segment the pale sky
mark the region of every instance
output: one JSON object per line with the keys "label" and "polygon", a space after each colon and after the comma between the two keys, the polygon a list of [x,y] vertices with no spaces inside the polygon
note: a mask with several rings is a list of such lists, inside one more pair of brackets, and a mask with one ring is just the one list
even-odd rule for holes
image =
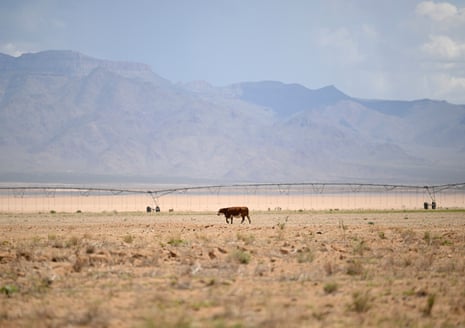
{"label": "pale sky", "polygon": [[443,2],[408,0],[152,0],[0,0],[0,52],[16,56],[23,53],[47,50],[73,50],[102,59],[142,62],[148,64],[154,72],[175,83],[196,80],[204,80],[216,86],[248,81],[275,80],[287,83],[298,83],[312,89],[333,85],[353,97],[406,100],[428,98],[465,104],[465,0]]}

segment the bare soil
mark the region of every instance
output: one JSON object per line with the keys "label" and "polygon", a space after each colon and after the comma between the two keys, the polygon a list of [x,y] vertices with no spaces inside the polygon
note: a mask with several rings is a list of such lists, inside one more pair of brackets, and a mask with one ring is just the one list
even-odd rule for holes
{"label": "bare soil", "polygon": [[0,214],[0,327],[74,327],[78,326],[111,327],[349,327],[369,326],[386,327],[465,327],[465,211],[430,211],[410,212],[251,212],[252,225],[241,225],[237,218],[231,226],[214,213],[110,213],[94,214],[84,213]]}

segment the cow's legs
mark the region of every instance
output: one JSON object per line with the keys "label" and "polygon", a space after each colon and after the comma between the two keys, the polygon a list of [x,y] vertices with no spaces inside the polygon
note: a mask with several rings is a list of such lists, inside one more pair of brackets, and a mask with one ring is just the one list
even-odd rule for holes
{"label": "cow's legs", "polygon": [[251,224],[251,220],[248,214],[247,216],[249,223],[250,224]]}

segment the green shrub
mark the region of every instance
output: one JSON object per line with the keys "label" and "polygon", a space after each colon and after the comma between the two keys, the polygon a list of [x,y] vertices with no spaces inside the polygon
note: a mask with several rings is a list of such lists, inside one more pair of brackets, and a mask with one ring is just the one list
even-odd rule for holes
{"label": "green shrub", "polygon": [[326,294],[331,294],[337,291],[338,289],[338,284],[333,282],[332,283],[328,283],[324,285],[323,289]]}
{"label": "green shrub", "polygon": [[0,293],[4,294],[8,297],[9,297],[13,294],[19,291],[19,289],[16,285],[12,285],[8,284],[3,286],[0,288]]}
{"label": "green shrub", "polygon": [[251,255],[247,251],[241,250],[236,250],[233,254],[234,259],[238,261],[239,263],[243,264],[247,264],[249,263],[251,259]]}
{"label": "green shrub", "polygon": [[180,246],[185,244],[188,243],[180,238],[178,238],[172,237],[167,243],[172,246]]}

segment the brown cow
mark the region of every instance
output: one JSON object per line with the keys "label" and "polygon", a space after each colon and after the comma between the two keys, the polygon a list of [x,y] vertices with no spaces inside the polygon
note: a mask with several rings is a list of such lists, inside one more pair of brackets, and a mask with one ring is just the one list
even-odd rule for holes
{"label": "brown cow", "polygon": [[[217,215],[224,214],[226,219],[226,223],[229,224],[233,224],[233,217],[242,217],[241,225],[245,221],[245,217],[247,217],[249,224],[251,224],[251,220],[249,216],[249,211],[247,207],[229,207],[227,208],[222,208],[218,211]],[[229,219],[231,220],[229,223]]]}

